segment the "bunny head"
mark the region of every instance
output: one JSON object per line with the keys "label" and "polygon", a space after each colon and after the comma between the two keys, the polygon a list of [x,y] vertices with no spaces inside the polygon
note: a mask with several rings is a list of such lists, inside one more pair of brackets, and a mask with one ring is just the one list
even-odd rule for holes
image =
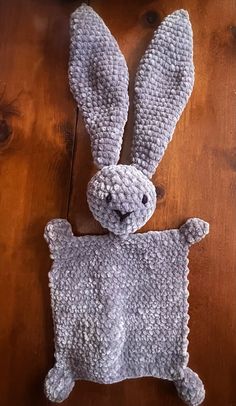
{"label": "bunny head", "polygon": [[69,71],[70,88],[77,102],[84,119],[86,127],[90,135],[93,158],[99,170],[88,183],[87,198],[90,210],[103,227],[117,235],[124,236],[135,231],[145,224],[152,215],[156,206],[156,190],[150,179],[154,173],[174,132],[175,127],[192,91],[194,80],[194,72],[192,50],[192,31],[187,11],[179,10],[166,17],[156,31],[150,44],[140,62],[136,77],[134,98],[135,120],[133,142],[130,165],[118,164],[121,148],[124,129],[127,120],[129,103],[128,94],[129,73],[126,63],[116,41],[102,20],[91,7],[83,4],[71,16],[71,41]]}
{"label": "bunny head", "polygon": [[94,216],[100,223],[104,227],[116,234],[126,235],[135,231],[147,222],[154,212],[156,204],[156,192],[153,183],[139,170],[134,166],[130,165],[113,165],[102,168],[91,180],[88,186],[87,197],[89,206]]}

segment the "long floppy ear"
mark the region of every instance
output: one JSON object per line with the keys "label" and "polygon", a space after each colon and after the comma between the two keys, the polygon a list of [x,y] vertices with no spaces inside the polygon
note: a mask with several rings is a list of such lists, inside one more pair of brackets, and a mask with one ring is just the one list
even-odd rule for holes
{"label": "long floppy ear", "polygon": [[90,135],[92,152],[94,160],[98,167],[115,164],[118,162],[120,153],[124,128],[127,118],[129,101],[128,100],[128,69],[124,57],[121,52],[116,41],[100,17],[95,13],[91,7],[83,4],[71,15],[71,45],[70,50],[69,73],[70,88],[77,102],[84,119],[86,127]]}
{"label": "long floppy ear", "polygon": [[168,144],[171,139],[176,125],[192,91],[194,80],[193,51],[192,38],[192,30],[187,11],[179,10],[165,18],[154,34],[153,38],[140,63],[136,78],[134,103],[135,107],[135,124],[132,155],[132,163],[146,175],[151,177],[162,158]]}

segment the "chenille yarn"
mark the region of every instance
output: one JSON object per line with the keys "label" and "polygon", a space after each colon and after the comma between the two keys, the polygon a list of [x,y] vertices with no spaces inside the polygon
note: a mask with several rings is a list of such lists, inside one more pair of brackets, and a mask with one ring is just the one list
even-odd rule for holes
{"label": "chenille yarn", "polygon": [[95,164],[100,168],[106,165],[116,164],[119,158],[121,147],[124,127],[127,119],[129,102],[128,97],[128,86],[129,80],[127,64],[121,52],[119,52],[118,44],[100,17],[91,8],[84,4],[73,13],[71,19],[71,39],[69,73],[70,86],[80,109],[83,115],[86,127],[90,134],[92,151]]}
{"label": "chenille yarn", "polygon": [[198,405],[197,400],[202,400],[204,388],[198,376],[187,367],[188,359],[187,347],[188,323],[187,257],[190,245],[201,240],[208,232],[208,224],[199,219],[190,219],[178,230],[173,230],[132,234],[127,238],[109,234],[101,236],[89,236],[77,237],[73,236],[70,224],[65,220],[58,219],[50,221],[45,231],[45,237],[49,244],[53,265],[49,275],[55,330],[55,365],[48,375],[45,386],[47,395],[50,400],[59,402],[65,399],[73,387],[75,379],[83,379],[103,383],[113,383],[124,379],[145,376],[153,376],[174,381],[179,392],[189,405]]}
{"label": "chenille yarn", "polygon": [[49,222],[45,230],[45,237],[48,243],[53,263],[49,276],[55,335],[55,364],[45,379],[45,392],[50,401],[61,402],[69,396],[76,380],[83,379],[103,383],[110,383],[141,376],[153,376],[173,381],[180,396],[188,406],[197,406],[203,401],[205,393],[204,386],[197,374],[188,367],[188,267],[188,253],[191,245],[201,240],[209,232],[209,224],[197,218],[190,219],[178,229],[132,234],[152,217],[156,204],[155,188],[150,179],[160,161],[171,138],[176,124],[192,91],[194,76],[192,53],[192,31],[187,12],[179,10],[167,17],[156,31],[153,39],[140,63],[135,83],[135,128],[131,159],[131,165],[118,165],[124,127],[128,110],[128,72],[125,60],[116,42],[100,17],[88,6],[82,5],[71,16],[71,46],[69,70],[70,87],[82,114],[91,139],[91,145],[94,161],[100,169],[89,182],[87,192],[88,205],[94,216],[109,233],[101,236],[74,236],[68,220],[56,219]]}
{"label": "chenille yarn", "polygon": [[179,10],[167,17],[155,33],[151,42],[140,63],[136,77],[134,102],[135,110],[135,120],[133,144],[133,154],[132,161],[136,167],[149,177],[153,175],[173,134],[176,125],[192,91],[194,80],[194,69],[192,57],[192,30],[189,22],[188,13],[184,10]]}

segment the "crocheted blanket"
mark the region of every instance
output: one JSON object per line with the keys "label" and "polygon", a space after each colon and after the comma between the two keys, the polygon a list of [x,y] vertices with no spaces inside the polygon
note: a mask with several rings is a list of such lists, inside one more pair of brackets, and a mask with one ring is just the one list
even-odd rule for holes
{"label": "crocheted blanket", "polygon": [[[56,365],[49,375],[46,391],[51,399],[63,399],[68,396],[76,379],[84,379],[104,383],[110,383],[129,378],[144,376],[152,376],[172,380],[179,384],[187,374],[195,379],[195,385],[199,385],[199,377],[186,367],[188,362],[187,341],[188,329],[188,292],[187,287],[188,261],[187,256],[191,245],[201,240],[208,232],[208,224],[199,219],[194,218],[189,220],[179,229],[164,231],[132,234],[127,238],[122,238],[113,234],[94,236],[74,237],[69,222],[60,219],[49,222],[45,231],[45,237],[49,244],[53,265],[49,275],[55,331],[55,353]],[[201,385],[200,398],[204,398],[204,390]],[[61,390],[58,394],[58,378],[60,380]]]}

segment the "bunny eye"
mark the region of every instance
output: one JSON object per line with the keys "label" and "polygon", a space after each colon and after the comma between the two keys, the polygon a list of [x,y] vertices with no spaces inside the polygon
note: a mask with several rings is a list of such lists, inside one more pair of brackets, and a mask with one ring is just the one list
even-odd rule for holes
{"label": "bunny eye", "polygon": [[106,196],[106,202],[109,203],[111,202],[112,198],[111,193],[107,193],[109,194]]}
{"label": "bunny eye", "polygon": [[142,203],[145,205],[148,201],[148,199],[146,195],[144,194],[142,199]]}

